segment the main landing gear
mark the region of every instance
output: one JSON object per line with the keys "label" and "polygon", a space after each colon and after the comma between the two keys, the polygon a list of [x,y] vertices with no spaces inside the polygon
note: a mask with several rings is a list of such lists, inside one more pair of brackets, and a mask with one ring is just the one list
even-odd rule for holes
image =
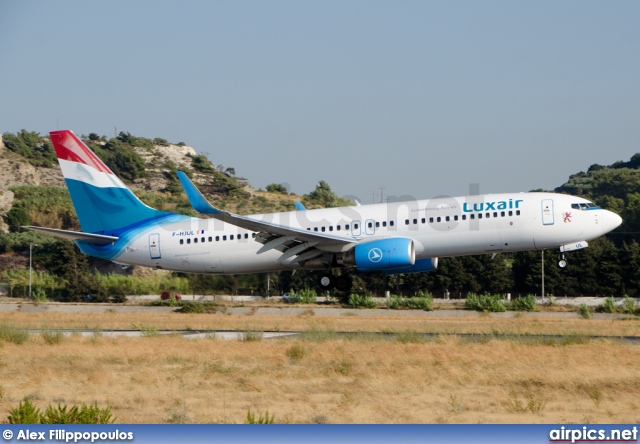
{"label": "main landing gear", "polygon": [[349,275],[343,274],[345,275],[336,276],[329,272],[325,272],[320,275],[318,279],[318,285],[322,291],[327,291],[335,288],[336,290],[345,292],[350,290],[352,285],[352,281]]}

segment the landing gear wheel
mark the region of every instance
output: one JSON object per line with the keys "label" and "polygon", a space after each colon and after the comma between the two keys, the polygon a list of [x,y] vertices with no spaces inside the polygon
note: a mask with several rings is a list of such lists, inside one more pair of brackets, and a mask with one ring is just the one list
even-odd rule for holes
{"label": "landing gear wheel", "polygon": [[324,273],[319,276],[318,280],[318,284],[322,291],[328,290],[326,291],[333,289],[336,283],[336,279],[335,278],[332,274],[328,273]]}
{"label": "landing gear wheel", "polygon": [[560,256],[560,261],[559,259],[558,266],[561,268],[565,268],[567,265],[567,261],[565,260],[565,256],[563,252]]}
{"label": "landing gear wheel", "polygon": [[335,278],[335,288],[340,291],[347,292],[351,289],[352,283],[350,276],[349,276],[342,275]]}

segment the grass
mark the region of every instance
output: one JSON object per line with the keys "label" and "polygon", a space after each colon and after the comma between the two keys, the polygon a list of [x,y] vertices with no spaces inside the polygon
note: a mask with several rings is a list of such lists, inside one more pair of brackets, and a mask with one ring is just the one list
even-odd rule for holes
{"label": "grass", "polygon": [[160,339],[152,337],[70,337],[53,347],[37,339],[20,344],[6,342],[0,349],[0,379],[12,382],[4,385],[0,403],[0,416],[6,417],[18,401],[27,397],[42,411],[62,398],[64,403],[111,406],[111,413],[123,423],[191,422],[196,423],[244,423],[249,407],[257,420],[262,412],[275,413],[275,422],[298,423],[432,423],[439,422],[480,423],[581,422],[585,416],[593,422],[638,423],[640,406],[637,400],[640,393],[640,346],[615,342],[595,341],[557,346],[492,340],[480,343],[463,341],[454,336],[442,336],[435,341],[422,342],[377,340],[352,340],[329,335],[319,342],[301,339],[249,341],[195,340],[169,335]]}

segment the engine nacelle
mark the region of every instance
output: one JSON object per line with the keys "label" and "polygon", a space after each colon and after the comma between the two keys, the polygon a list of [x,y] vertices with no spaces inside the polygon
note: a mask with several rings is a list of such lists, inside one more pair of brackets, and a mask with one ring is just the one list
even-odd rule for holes
{"label": "engine nacelle", "polygon": [[356,266],[357,269],[366,271],[385,270],[408,267],[412,267],[415,263],[415,247],[412,239],[404,238],[391,238],[373,241],[357,245],[343,254],[343,262],[345,265]]}
{"label": "engine nacelle", "polygon": [[384,270],[384,274],[394,274],[409,273],[424,272],[433,271],[437,269],[438,263],[438,258],[426,258],[424,259],[417,259],[414,265],[406,267]]}

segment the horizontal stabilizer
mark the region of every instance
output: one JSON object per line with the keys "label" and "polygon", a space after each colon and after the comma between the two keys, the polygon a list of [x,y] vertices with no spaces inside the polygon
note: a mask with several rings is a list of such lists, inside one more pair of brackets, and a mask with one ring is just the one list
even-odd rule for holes
{"label": "horizontal stabilizer", "polygon": [[56,229],[33,226],[22,226],[22,228],[33,230],[64,239],[76,241],[83,241],[94,244],[106,244],[114,242],[120,239],[116,236],[111,236],[87,233]]}
{"label": "horizontal stabilizer", "polygon": [[177,175],[180,181],[190,203],[195,210],[201,214],[220,214],[221,211],[212,206],[194,185],[184,172],[180,171],[176,171]]}

